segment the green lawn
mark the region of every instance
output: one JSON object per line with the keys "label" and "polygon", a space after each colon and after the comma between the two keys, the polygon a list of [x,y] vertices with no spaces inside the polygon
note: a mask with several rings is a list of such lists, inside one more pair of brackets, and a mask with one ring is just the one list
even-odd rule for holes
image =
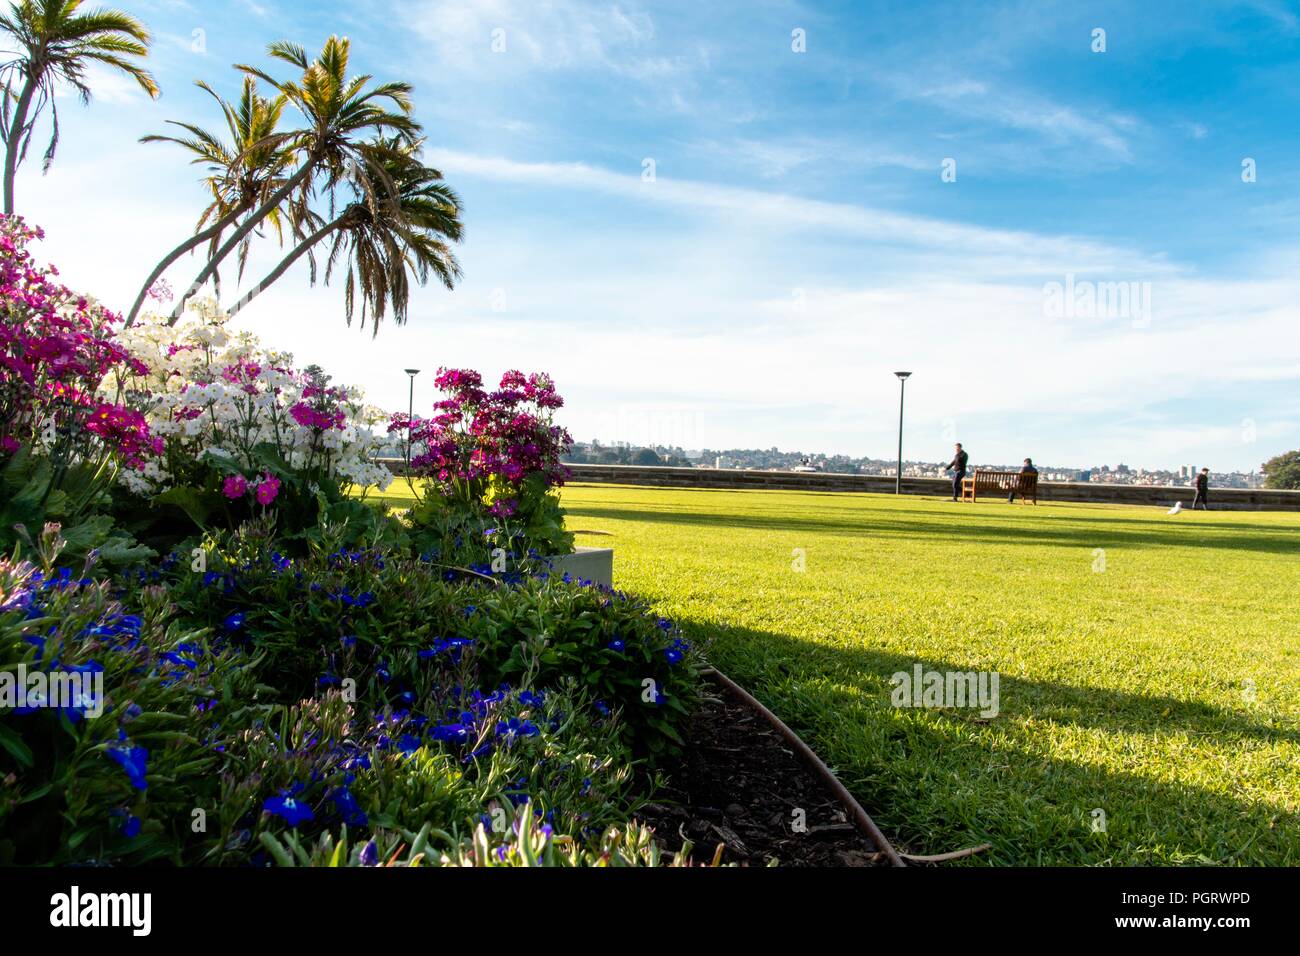
{"label": "green lawn", "polygon": [[[617,586],[644,595],[708,644],[708,655],[808,738],[884,828],[914,851],[939,852],[987,841],[994,846],[979,862],[1161,864],[1202,862],[1300,865],[1300,515],[1231,512],[1166,516],[1162,510],[1122,506],[961,504],[915,497],[572,486],[563,494],[571,528],[610,532],[615,547]],[[1001,713],[987,723],[973,711],[892,708],[889,678],[919,663],[939,671],[998,670]],[[1092,810],[1106,814],[1106,833],[1092,832]],[[794,549],[804,549],[806,571],[796,573]]]}
{"label": "green lawn", "polygon": [[[912,852],[937,853],[988,841],[994,846],[971,864],[1300,864],[1300,515],[1230,512],[1165,515],[1163,510],[1125,506],[958,504],[936,499],[871,495],[571,486],[563,492],[571,529],[610,532],[578,541],[616,547],[616,585],[645,596],[704,645],[711,660],[746,686],[810,741],[886,831]],[[987,721],[974,710],[894,708],[889,677],[918,663],[938,671],[998,671],[1001,713]],[[1105,833],[1091,829],[1096,809],[1105,813]],[[803,549],[806,570],[795,571],[795,549]]]}

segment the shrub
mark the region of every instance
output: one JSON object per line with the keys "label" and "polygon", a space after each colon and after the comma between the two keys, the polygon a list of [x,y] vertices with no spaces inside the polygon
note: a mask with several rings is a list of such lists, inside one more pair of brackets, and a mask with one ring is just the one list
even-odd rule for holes
{"label": "shrub", "polygon": [[35,530],[54,517],[66,526],[73,553],[83,556],[92,547],[110,545],[109,559],[124,555],[131,544],[125,537],[111,534],[112,522],[98,510],[108,505],[106,493],[115,476],[136,476],[153,470],[162,445],[139,412],[123,402],[120,393],[111,396],[96,392],[104,378],[141,373],[145,369],[114,337],[118,317],[56,282],[54,269],[36,265],[26,246],[44,234],[26,226],[20,217],[0,216],[0,466],[5,500],[0,505],[0,553],[9,552],[18,538],[16,523]]}
{"label": "shrub", "polygon": [[556,490],[569,474],[559,459],[573,444],[568,432],[553,422],[553,413],[564,404],[548,375],[508,371],[496,391],[485,391],[480,373],[470,370],[440,369],[434,383],[446,396],[437,402],[433,419],[410,419],[405,414],[392,417],[389,433],[406,433],[410,446],[409,477],[426,479],[413,488],[419,500],[410,513],[419,549],[449,560],[477,560],[492,546],[551,555],[572,552],[572,535],[565,530]]}
{"label": "shrub", "polygon": [[223,723],[237,716],[255,696],[250,674],[255,661],[223,642],[210,640],[205,629],[190,629],[171,618],[164,595],[156,587],[142,591],[134,608],[113,601],[108,584],[73,575],[0,559],[0,672],[11,693],[19,676],[51,682],[63,675],[98,677],[103,689],[62,700],[4,700],[0,724],[0,863],[63,863],[102,859],[138,864],[159,858],[182,862],[181,846],[189,839],[192,809],[197,806],[195,786],[220,770],[223,760],[217,748]]}
{"label": "shrub", "polygon": [[531,577],[462,575],[416,560],[369,550],[315,548],[299,560],[275,552],[271,543],[249,527],[223,547],[210,541],[205,573],[193,573],[180,564],[169,574],[172,598],[189,620],[235,622],[231,629],[246,646],[267,657],[286,701],[351,678],[359,693],[391,707],[404,708],[434,692],[442,672],[436,665],[447,660],[469,669],[459,677],[464,686],[558,687],[569,680],[598,717],[619,711],[624,735],[639,753],[659,754],[681,742],[676,725],[688,711],[698,673],[698,658],[673,624],[649,613],[645,603],[613,590],[576,584],[543,572]]}
{"label": "shrub", "polygon": [[175,326],[151,317],[120,336],[135,361],[133,376],[121,375],[119,386],[141,404],[153,432],[161,437],[163,452],[159,467],[148,472],[123,474],[123,482],[140,500],[175,506],[191,518],[196,529],[233,528],[251,518],[274,518],[283,540],[309,537],[321,522],[351,522],[356,540],[381,532],[377,513],[347,495],[350,486],[385,488],[392,478],[388,470],[370,461],[384,438],[371,428],[388,416],[365,402],[359,389],[333,385],[319,367],[294,370],[291,355],[265,350],[250,333],[230,333],[225,327],[228,318],[207,301],[193,306],[190,318]]}
{"label": "shrub", "polygon": [[[346,861],[363,862],[420,833],[430,862],[503,865],[661,862],[643,830],[622,830],[646,787],[634,774],[635,750],[660,753],[676,736],[675,724],[692,695],[697,664],[679,640],[624,596],[539,578],[510,587],[480,580],[448,580],[430,564],[366,552],[317,550],[297,561],[268,551],[252,528],[221,549],[213,542],[208,572],[194,572],[174,558],[118,576],[117,587],[52,569],[58,557],[57,534],[43,536],[45,569],[0,562],[0,672],[16,669],[102,673],[103,695],[77,709],[0,707],[0,858],[7,862],[259,864],[333,856],[348,833],[363,837]],[[658,704],[642,700],[641,674],[656,674]],[[617,652],[605,637],[614,632],[627,635]]]}

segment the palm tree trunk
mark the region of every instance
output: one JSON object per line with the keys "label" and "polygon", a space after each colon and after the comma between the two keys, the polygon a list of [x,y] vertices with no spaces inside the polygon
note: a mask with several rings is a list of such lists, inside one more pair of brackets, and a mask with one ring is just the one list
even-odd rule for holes
{"label": "palm tree trunk", "polygon": [[38,74],[28,73],[27,78],[15,109],[9,129],[9,136],[6,145],[4,176],[4,215],[14,215],[14,195],[15,177],[24,138],[27,116],[38,82]]}
{"label": "palm tree trunk", "polygon": [[174,262],[188,252],[218,235],[237,220],[248,209],[248,203],[242,203],[208,229],[194,235],[167,254],[156,266],[142,287],[124,324],[124,329],[132,326],[142,307],[145,299],[153,285]]}
{"label": "palm tree trunk", "polygon": [[340,228],[346,216],[346,211],[344,215],[340,216],[305,239],[280,262],[273,271],[254,287],[227,312],[231,318],[246,306],[263,291],[280,278],[298,259],[330,234]]}
{"label": "palm tree trunk", "polygon": [[183,292],[169,320],[168,325],[174,325],[183,312],[186,303],[214,273],[220,264],[239,243],[312,173],[318,160],[314,155],[309,155],[292,178],[251,215],[246,220],[212,256],[190,287]]}

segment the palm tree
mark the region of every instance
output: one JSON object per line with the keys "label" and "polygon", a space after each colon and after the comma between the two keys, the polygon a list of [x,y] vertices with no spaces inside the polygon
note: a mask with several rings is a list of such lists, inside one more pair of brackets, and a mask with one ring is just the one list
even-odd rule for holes
{"label": "palm tree", "polygon": [[349,326],[353,319],[358,291],[361,303],[360,325],[363,329],[369,312],[374,335],[390,307],[398,325],[406,322],[410,293],[409,272],[423,286],[432,274],[449,290],[462,273],[449,244],[462,240],[461,201],[437,170],[420,164],[418,155],[422,140],[412,144],[393,138],[370,143],[370,175],[354,176],[355,198],[339,214],[327,222],[317,214],[309,214],[314,229],[259,283],[229,311],[233,316],[285,273],[303,254],[312,259],[312,282],[317,274],[312,250],[327,239],[331,240],[325,279],[327,284],[341,255],[346,251],[348,266],[345,289],[345,311]]}
{"label": "palm tree", "polygon": [[[255,78],[245,75],[240,97],[233,105],[223,100],[209,85],[201,81],[196,84],[215,99],[226,122],[230,142],[195,125],[176,121],[168,121],[190,135],[186,136],[147,135],[140,142],[169,142],[180,146],[193,154],[192,164],[209,166],[205,182],[213,199],[200,216],[194,235],[174,249],[156,266],[127,316],[126,326],[134,323],[150,288],[173,262],[203,243],[209,242],[208,258],[220,247],[222,232],[284,185],[287,171],[297,158],[292,151],[275,147],[274,140],[287,101],[281,95],[271,99],[259,95]],[[276,208],[267,217],[282,239],[282,217]],[[239,266],[242,275],[251,237],[240,245]]]}
{"label": "palm tree", "polygon": [[[268,55],[302,70],[301,81],[278,81],[256,67],[240,65],[236,68],[271,85],[302,113],[307,125],[301,129],[268,136],[267,145],[295,151],[302,158],[296,171],[234,230],[212,255],[189,289],[183,292],[170,318],[173,324],[183,312],[186,300],[212,276],[222,261],[266,217],[288,199],[290,212],[296,222],[307,222],[310,198],[317,192],[332,193],[340,184],[358,176],[365,180],[374,164],[371,155],[373,145],[359,140],[361,136],[392,133],[402,143],[414,143],[421,127],[411,118],[410,85],[401,81],[370,86],[371,75],[348,77],[350,41],[332,35],[314,60],[309,60],[302,46],[280,41],[268,47]],[[385,99],[397,112],[379,104]],[[365,184],[366,193],[374,192],[371,184]]]}
{"label": "palm tree", "polygon": [[84,104],[92,98],[85,74],[87,67],[101,63],[131,76],[151,98],[160,93],[152,75],[131,59],[146,56],[151,38],[148,29],[134,17],[116,10],[94,10],[78,15],[83,0],[20,0],[11,4],[9,14],[0,14],[0,28],[18,41],[17,57],[1,65],[3,106],[0,110],[0,131],[5,143],[4,211],[8,216],[14,213],[14,182],[17,168],[25,158],[37,118],[48,105],[53,117],[52,135],[43,158],[43,171],[52,165],[59,139],[58,113],[54,101],[56,87],[61,81],[75,88]]}

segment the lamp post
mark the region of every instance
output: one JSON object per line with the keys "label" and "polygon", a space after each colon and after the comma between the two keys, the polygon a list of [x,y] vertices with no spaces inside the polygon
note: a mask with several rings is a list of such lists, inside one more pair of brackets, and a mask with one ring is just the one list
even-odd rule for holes
{"label": "lamp post", "polygon": [[408,422],[406,452],[406,463],[409,473],[411,452],[411,436],[413,413],[413,394],[414,380],[421,370],[408,368],[404,371],[408,375],[409,383]]}
{"label": "lamp post", "polygon": [[901,494],[903,432],[903,417],[905,386],[906,381],[912,373],[908,371],[897,371],[896,375],[900,381],[900,407],[899,426],[898,459],[896,478],[896,494]]}

